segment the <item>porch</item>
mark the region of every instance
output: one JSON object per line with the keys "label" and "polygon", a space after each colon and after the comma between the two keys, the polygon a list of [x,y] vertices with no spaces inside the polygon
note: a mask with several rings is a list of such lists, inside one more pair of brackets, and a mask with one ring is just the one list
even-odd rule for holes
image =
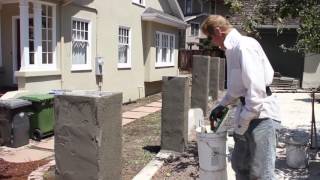
{"label": "porch", "polygon": [[31,81],[40,82],[40,79],[49,74],[58,75],[60,74],[57,67],[57,57],[56,53],[57,45],[56,29],[57,9],[57,4],[61,1],[21,0],[0,0],[0,78],[0,88],[2,93],[9,90],[21,90],[26,89],[26,82],[30,81],[30,77],[33,77]]}

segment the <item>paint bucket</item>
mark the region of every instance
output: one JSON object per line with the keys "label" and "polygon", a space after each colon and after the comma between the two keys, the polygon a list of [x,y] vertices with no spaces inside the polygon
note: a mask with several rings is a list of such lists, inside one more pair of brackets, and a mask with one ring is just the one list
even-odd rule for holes
{"label": "paint bucket", "polygon": [[289,167],[294,168],[306,168],[308,164],[308,162],[307,145],[309,141],[309,134],[303,131],[293,131],[286,139],[286,162]]}
{"label": "paint bucket", "polygon": [[[197,127],[197,135],[198,153],[199,157],[200,175],[200,180],[227,180],[226,163],[226,132],[216,133],[211,132],[207,130],[208,134],[204,132],[203,128],[199,127],[198,129]],[[209,128],[207,127],[206,129],[210,129],[210,126]]]}

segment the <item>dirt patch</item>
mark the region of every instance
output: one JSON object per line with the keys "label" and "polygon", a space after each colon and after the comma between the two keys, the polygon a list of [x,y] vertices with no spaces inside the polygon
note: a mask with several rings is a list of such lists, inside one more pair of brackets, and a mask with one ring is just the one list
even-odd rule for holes
{"label": "dirt patch", "polygon": [[123,143],[122,156],[123,160],[122,165],[122,180],[131,180],[154,156],[159,152],[160,148],[160,121],[161,113],[157,112],[140,119],[133,122],[123,127]]}
{"label": "dirt patch", "polygon": [[152,179],[155,180],[164,180],[162,179],[171,180],[179,180],[177,179],[186,180],[195,179],[199,178],[199,171],[198,156],[198,152],[196,142],[190,142],[185,152],[179,155],[165,161],[164,166],[154,175]]}
{"label": "dirt patch", "polygon": [[7,180],[25,180],[31,172],[35,170],[39,167],[49,162],[49,160],[42,160],[29,162],[21,163],[14,163],[8,162],[0,158],[0,179]]}

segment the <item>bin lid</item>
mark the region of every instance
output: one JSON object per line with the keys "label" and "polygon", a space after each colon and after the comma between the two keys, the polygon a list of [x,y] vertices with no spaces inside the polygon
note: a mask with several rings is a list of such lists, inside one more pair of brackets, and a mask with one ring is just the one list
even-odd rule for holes
{"label": "bin lid", "polygon": [[286,143],[296,145],[307,145],[307,144],[309,141],[309,133],[306,132],[301,130],[295,130],[291,132],[286,136]]}
{"label": "bin lid", "polygon": [[0,107],[3,107],[9,109],[14,109],[27,106],[30,106],[32,103],[26,100],[20,99],[8,99],[6,100],[0,100]]}
{"label": "bin lid", "polygon": [[30,94],[32,95],[28,95],[20,97],[22,99],[27,100],[33,102],[38,102],[49,101],[53,99],[54,97],[54,95],[50,94]]}

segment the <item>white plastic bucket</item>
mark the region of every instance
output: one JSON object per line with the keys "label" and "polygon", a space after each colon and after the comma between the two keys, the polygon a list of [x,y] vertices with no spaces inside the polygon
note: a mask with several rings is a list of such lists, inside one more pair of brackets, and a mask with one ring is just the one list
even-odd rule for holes
{"label": "white plastic bucket", "polygon": [[208,179],[206,178],[204,177],[210,177],[209,179],[212,179],[214,177],[222,177],[218,180],[228,177],[226,176],[221,176],[221,172],[223,174],[226,169],[226,132],[216,133],[207,133],[201,132],[201,127],[197,128],[197,137],[198,149],[200,172],[200,180]]}
{"label": "white plastic bucket", "polygon": [[286,144],[286,162],[289,167],[294,168],[306,168],[307,164],[308,164],[308,160],[307,147],[304,145],[290,144]]}
{"label": "white plastic bucket", "polygon": [[294,168],[306,168],[307,164],[308,164],[308,160],[307,145],[309,141],[309,135],[307,132],[299,130],[295,130],[290,133],[291,134],[286,137],[286,162],[289,167]]}

